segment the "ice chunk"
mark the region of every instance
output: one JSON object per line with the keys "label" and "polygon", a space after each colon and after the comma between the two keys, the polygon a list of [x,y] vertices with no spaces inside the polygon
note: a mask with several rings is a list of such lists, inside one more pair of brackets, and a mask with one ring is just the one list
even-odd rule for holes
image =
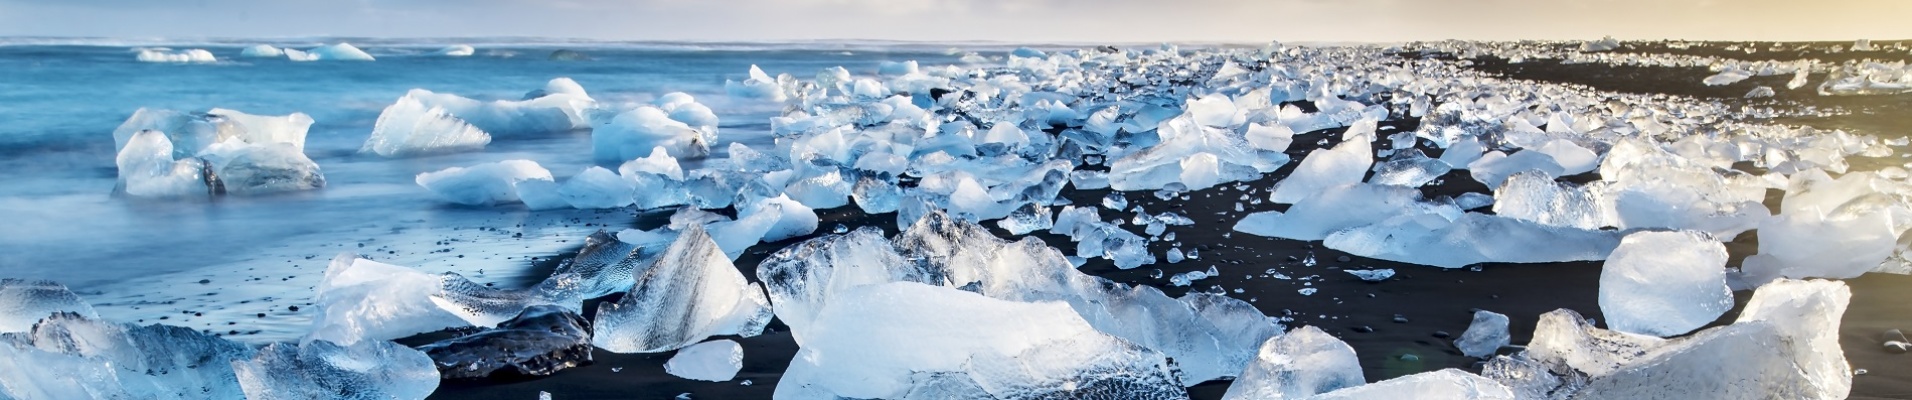
{"label": "ice chunk", "polygon": [[1476,310],[1469,326],[1454,342],[1455,346],[1466,356],[1479,358],[1486,358],[1492,355],[1500,348],[1509,345],[1511,341],[1509,330],[1509,318],[1505,315],[1484,310]]}
{"label": "ice chunk", "polygon": [[441,107],[427,107],[409,93],[381,112],[371,135],[360,149],[359,153],[374,153],[382,156],[393,157],[481,149],[493,139],[489,134],[454,116]]}
{"label": "ice chunk", "polygon": [[225,193],[242,195],[263,194],[317,189],[325,186],[326,181],[317,164],[301,152],[299,148],[289,143],[246,144],[235,141],[229,141],[208,149],[202,156],[209,164],[215,178]]}
{"label": "ice chunk", "polygon": [[1434,214],[1413,214],[1397,216],[1376,224],[1346,229],[1332,233],[1324,241],[1325,246],[1359,256],[1448,268],[1457,268],[1484,262],[1529,263],[1602,260],[1619,244],[1621,233],[1613,231],[1600,231],[1548,226],[1497,216],[1474,213],[1465,213],[1451,221]]}
{"label": "ice chunk", "polygon": [[777,389],[777,398],[823,395],[856,398],[967,398],[980,394],[995,398],[1085,397],[1136,399],[1174,399],[1188,396],[1163,355],[1096,331],[1063,302],[1030,303],[999,300],[964,291],[909,282],[895,282],[848,288],[832,299],[802,332],[803,345]]}
{"label": "ice chunk", "polygon": [[785,193],[792,199],[808,207],[815,209],[830,209],[848,205],[854,190],[852,184],[844,180],[842,173],[838,171],[831,171],[814,176],[798,180],[785,189]]}
{"label": "ice chunk", "polygon": [[1519,172],[1537,170],[1556,177],[1565,175],[1566,170],[1548,155],[1538,151],[1520,151],[1509,155],[1495,150],[1468,164],[1467,168],[1473,178],[1489,187],[1500,187],[1507,177]]}
{"label": "ice chunk", "polygon": [[873,177],[859,177],[854,187],[851,195],[860,209],[869,214],[887,213],[897,211],[903,200],[902,190],[893,183],[889,181]]}
{"label": "ice chunk", "polygon": [[565,77],[559,77],[548,80],[544,87],[531,91],[526,93],[523,99],[528,100],[536,99],[553,95],[566,95],[582,99],[589,99],[590,97],[586,90],[581,85],[571,78]]}
{"label": "ice chunk", "polygon": [[1262,344],[1256,358],[1229,387],[1223,399],[1230,400],[1297,399],[1365,384],[1365,379],[1353,348],[1340,340],[1312,326],[1303,326],[1280,336],[1272,337]]}
{"label": "ice chunk", "polygon": [[1599,40],[1583,42],[1579,49],[1584,52],[1599,52],[1615,50],[1620,47],[1620,42],[1616,39],[1610,36],[1606,36]]}
{"label": "ice chunk", "polygon": [[26,399],[113,398],[164,399],[242,399],[240,383],[234,376],[233,362],[251,357],[250,347],[187,328],[163,325],[140,326],[106,322],[63,311],[43,318],[28,332],[0,334],[0,397]]}
{"label": "ice chunk", "polygon": [[139,49],[137,55],[137,60],[141,62],[154,63],[210,63],[217,62],[216,57],[209,51],[202,49],[190,49],[175,51],[168,49]]}
{"label": "ice chunk", "polygon": [[1451,166],[1440,160],[1427,157],[1418,149],[1409,149],[1397,152],[1386,161],[1376,165],[1373,177],[1369,179],[1369,183],[1411,187],[1419,187],[1427,184],[1452,170]]}
{"label": "ice chunk", "polygon": [[709,143],[715,137],[707,137],[705,133],[682,122],[671,119],[667,113],[655,107],[644,106],[636,109],[619,113],[607,121],[597,124],[592,131],[594,158],[601,163],[618,163],[648,155],[653,148],[662,147],[672,156],[678,158],[699,158],[709,154]]}
{"label": "ice chunk", "polygon": [[[1316,193],[1336,186],[1361,182],[1373,163],[1371,142],[1373,138],[1367,135],[1356,135],[1345,139],[1330,150],[1311,152],[1288,177],[1279,182],[1268,199],[1277,203],[1295,203]],[[1356,124],[1365,124],[1371,132],[1374,121],[1364,120]],[[1352,133],[1357,128],[1349,128]]]}
{"label": "ice chunk", "polygon": [[443,108],[447,113],[497,137],[525,137],[575,131],[591,127],[592,123],[585,112],[596,104],[576,82],[566,78],[555,78],[540,89],[526,94],[539,96],[519,101],[501,100],[486,102],[447,93],[437,93],[422,89],[412,89],[405,96],[414,98],[427,107]]}
{"label": "ice chunk", "polygon": [[747,282],[702,226],[693,225],[678,235],[677,239],[657,258],[654,265],[635,278],[635,286],[618,302],[602,304],[597,312],[596,331],[591,343],[605,350],[622,353],[644,353],[674,350],[699,342],[708,336],[734,334],[748,337],[760,334],[773,315],[768,301],[758,285]]}
{"label": "ice chunk", "polygon": [[[312,60],[331,61],[337,60],[346,61],[375,61],[374,57],[358,48],[348,43],[341,42],[336,44],[317,47],[304,51]],[[305,60],[294,60],[297,61],[307,61]]]}
{"label": "ice chunk", "polygon": [[1752,73],[1734,68],[1729,68],[1714,75],[1706,77],[1701,81],[1708,86],[1717,86],[1733,84],[1751,77]]}
{"label": "ice chunk", "polygon": [[1014,235],[1021,235],[1040,230],[1047,230],[1054,226],[1052,215],[1050,209],[1031,203],[1019,207],[1004,219],[997,222],[998,226]]}
{"label": "ice chunk", "polygon": [[763,199],[745,208],[744,213],[748,214],[761,212],[776,213],[777,218],[776,222],[762,238],[762,242],[775,242],[812,234],[816,231],[819,223],[819,218],[813,209],[795,201],[783,195],[777,197]]}
{"label": "ice chunk", "polygon": [[1742,97],[1747,98],[1769,98],[1775,96],[1776,92],[1773,88],[1766,86],[1757,86],[1751,90]]}
{"label": "ice chunk", "polygon": [[1495,381],[1457,369],[1451,368],[1414,374],[1365,385],[1335,391],[1312,397],[1310,399],[1328,400],[1345,399],[1351,400],[1364,399],[1494,400],[1513,400],[1517,398],[1511,389]]}
{"label": "ice chunk", "polygon": [[174,160],[174,148],[166,135],[158,131],[144,130],[132,135],[116,156],[121,193],[138,197],[185,197],[206,196],[211,193],[210,178],[206,173],[208,167],[203,160],[196,158]]}
{"label": "ice chunk", "polygon": [[323,278],[318,285],[311,331],[305,336],[309,340],[321,340],[348,345],[367,340],[389,340],[442,329],[467,325],[466,321],[440,307],[431,298],[441,286],[441,280],[462,278],[429,274],[409,268],[364,259],[349,253],[341,253],[330,262]]}
{"label": "ice chunk", "polygon": [[475,50],[472,46],[460,44],[455,44],[439,49],[432,54],[444,57],[468,57],[475,54]]}
{"label": "ice chunk", "polygon": [[1392,269],[1355,270],[1342,270],[1364,281],[1373,282],[1383,281],[1390,278],[1395,275],[1395,271]]}
{"label": "ice chunk", "polygon": [[1467,169],[1470,164],[1482,157],[1486,150],[1479,140],[1472,137],[1463,137],[1446,147],[1439,159],[1456,169]]}
{"label": "ice chunk", "polygon": [[853,286],[911,279],[921,279],[922,273],[912,272],[905,260],[882,234],[880,229],[864,227],[842,235],[828,235],[789,246],[772,254],[758,265],[757,276],[765,284],[769,298],[774,301],[776,317],[790,327],[793,336],[799,344],[807,343],[806,333],[819,312],[843,291]]}
{"label": "ice chunk", "polygon": [[284,57],[285,51],[273,46],[264,44],[259,44],[247,47],[241,51],[241,57],[256,58],[275,58]]}
{"label": "ice chunk", "polygon": [[530,210],[537,211],[574,208],[559,192],[560,186],[556,181],[538,180],[523,180],[515,183],[515,191],[520,201]]}
{"label": "ice chunk", "polygon": [[416,183],[444,199],[453,203],[473,206],[519,202],[516,183],[528,180],[553,180],[550,173],[532,160],[507,160],[494,163],[485,163],[467,167],[453,167],[438,171],[422,173],[415,177]]}
{"label": "ice chunk", "polygon": [[257,356],[249,360],[236,360],[232,365],[248,400],[289,400],[322,398],[347,400],[423,399],[435,391],[441,378],[431,359],[424,353],[389,341],[363,341],[346,347],[322,339],[299,343],[273,343],[259,350]]}
{"label": "ice chunk", "polygon": [[1601,200],[1592,192],[1584,188],[1557,181],[1545,172],[1536,170],[1529,170],[1516,173],[1506,179],[1495,191],[1493,210],[1496,215],[1547,225],[1591,229],[1599,229],[1613,224],[1608,221]]}
{"label": "ice chunk", "polygon": [[1321,240],[1340,230],[1378,223],[1400,212],[1428,212],[1458,214],[1458,210],[1422,202],[1420,190],[1406,187],[1356,183],[1322,188],[1295,203],[1287,212],[1271,211],[1253,213],[1245,217],[1235,225],[1234,230],[1255,235],[1300,240]]}
{"label": "ice chunk", "polygon": [[742,368],[743,348],[733,340],[724,339],[701,343],[680,349],[664,365],[665,371],[672,375],[687,379],[704,381],[721,382],[732,380]]}
{"label": "ice chunk", "polygon": [[512,319],[499,324],[496,328],[420,346],[418,350],[424,352],[433,360],[443,378],[483,378],[500,371],[506,371],[523,376],[547,376],[567,368],[588,364],[592,362],[589,323],[576,313],[558,306],[541,305],[525,309],[523,313]]}
{"label": "ice chunk", "polygon": [[43,280],[33,281],[9,278],[0,280],[0,333],[29,331],[35,322],[57,313],[72,313],[76,316],[87,319],[99,319],[96,311],[84,300],[64,286],[56,282]]}
{"label": "ice chunk", "polygon": [[1455,206],[1463,210],[1472,210],[1494,206],[1496,199],[1492,196],[1475,192],[1467,192],[1454,197],[1452,201]]}
{"label": "ice chunk", "polygon": [[1599,166],[1600,162],[1599,156],[1592,151],[1566,139],[1553,139],[1532,150],[1547,155],[1563,170],[1558,176],[1569,176],[1592,171]]}
{"label": "ice chunk", "polygon": [[1602,269],[1599,290],[1599,303],[1608,327],[1613,330],[1666,337],[1684,334],[1712,322],[1732,307],[1734,300],[1726,282],[1727,253],[1724,246],[1706,234],[1689,231],[1672,232],[1639,232],[1627,235],[1609,258]]}
{"label": "ice chunk", "polygon": [[729,95],[742,98],[761,99],[776,102],[784,101],[786,96],[778,81],[772,78],[761,70],[758,66],[752,65],[749,72],[749,79],[740,82],[728,80],[725,83],[725,88]]}
{"label": "ice chunk", "polygon": [[581,209],[606,208],[617,208],[631,205],[637,189],[632,182],[605,168],[592,166],[565,181],[558,189],[558,193],[570,206]]}
{"label": "ice chunk", "polygon": [[1292,143],[1295,132],[1288,126],[1279,124],[1269,125],[1254,123],[1249,125],[1245,134],[1245,138],[1250,145],[1261,150],[1277,152],[1285,152]]}
{"label": "ice chunk", "polygon": [[1217,94],[1212,94],[1193,99],[1187,100],[1185,106],[1186,112],[1198,123],[1204,126],[1224,128],[1239,125],[1245,117],[1227,95]]}

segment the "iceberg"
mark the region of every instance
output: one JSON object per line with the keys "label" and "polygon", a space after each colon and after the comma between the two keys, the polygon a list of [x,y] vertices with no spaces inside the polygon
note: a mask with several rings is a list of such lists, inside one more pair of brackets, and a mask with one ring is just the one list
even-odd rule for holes
{"label": "iceberg", "polygon": [[475,53],[475,49],[468,45],[458,44],[445,47],[433,52],[433,55],[445,57],[467,57],[471,56]]}
{"label": "iceberg", "polygon": [[271,45],[261,44],[245,47],[241,52],[240,56],[248,58],[279,58],[285,56],[285,51]]}
{"label": "iceberg", "polygon": [[697,343],[710,336],[733,334],[748,337],[760,334],[772,317],[772,311],[761,287],[746,280],[701,225],[692,225],[683,231],[656,259],[653,265],[635,278],[635,284],[627,294],[616,302],[602,304],[596,314],[596,331],[591,343],[604,350],[621,353],[648,353],[675,350]]}
{"label": "iceberg", "polygon": [[530,160],[508,160],[499,162],[478,164],[470,167],[453,167],[438,171],[422,173],[416,176],[415,182],[444,200],[457,204],[475,206],[515,203],[520,201],[517,186],[522,181],[534,180],[553,181],[552,175],[547,170]]}

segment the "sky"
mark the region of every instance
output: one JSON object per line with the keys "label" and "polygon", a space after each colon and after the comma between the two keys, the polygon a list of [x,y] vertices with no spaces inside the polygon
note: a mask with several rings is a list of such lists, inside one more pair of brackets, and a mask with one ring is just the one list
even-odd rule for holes
{"label": "sky", "polygon": [[1085,0],[0,0],[0,36],[65,36],[135,38],[254,38],[332,36],[359,37],[492,37],[511,36],[621,40],[750,41],[861,39],[1067,43],[1333,41],[1373,42],[1452,39],[1594,39],[1608,35],[1623,39],[1805,40],[1912,39],[1912,25],[1902,18],[1912,14],[1912,0]]}

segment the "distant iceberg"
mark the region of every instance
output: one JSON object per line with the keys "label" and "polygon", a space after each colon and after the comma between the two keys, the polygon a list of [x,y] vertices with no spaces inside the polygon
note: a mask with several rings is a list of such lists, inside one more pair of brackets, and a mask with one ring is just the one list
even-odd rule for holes
{"label": "distant iceberg", "polygon": [[[374,61],[375,57],[348,43],[341,42],[336,44],[318,47],[304,51],[314,61]],[[308,61],[295,58],[294,61]],[[288,52],[288,57],[292,56]]]}
{"label": "distant iceberg", "polygon": [[466,57],[471,56],[475,53],[475,49],[472,46],[459,44],[460,45],[451,45],[436,51],[432,54],[439,56],[450,57]]}
{"label": "distant iceberg", "polygon": [[202,49],[190,49],[177,51],[161,48],[156,49],[139,49],[137,55],[137,60],[141,62],[154,63],[210,63],[217,62],[216,57],[209,51]]}
{"label": "distant iceberg", "polygon": [[286,53],[284,50],[270,45],[262,44],[250,46],[242,50],[240,56],[250,58],[273,58],[284,57]]}

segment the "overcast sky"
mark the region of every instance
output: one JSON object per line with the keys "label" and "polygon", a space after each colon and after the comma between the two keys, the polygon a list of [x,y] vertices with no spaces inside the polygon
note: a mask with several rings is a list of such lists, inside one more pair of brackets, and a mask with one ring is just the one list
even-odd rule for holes
{"label": "overcast sky", "polygon": [[520,36],[629,40],[794,40],[817,39],[971,40],[1038,42],[1267,41],[1384,41],[1444,39],[1584,39],[1610,35],[1625,39],[1847,40],[1857,38],[1912,39],[1911,0],[903,0],[0,0],[0,35],[159,38],[345,36],[408,37]]}

